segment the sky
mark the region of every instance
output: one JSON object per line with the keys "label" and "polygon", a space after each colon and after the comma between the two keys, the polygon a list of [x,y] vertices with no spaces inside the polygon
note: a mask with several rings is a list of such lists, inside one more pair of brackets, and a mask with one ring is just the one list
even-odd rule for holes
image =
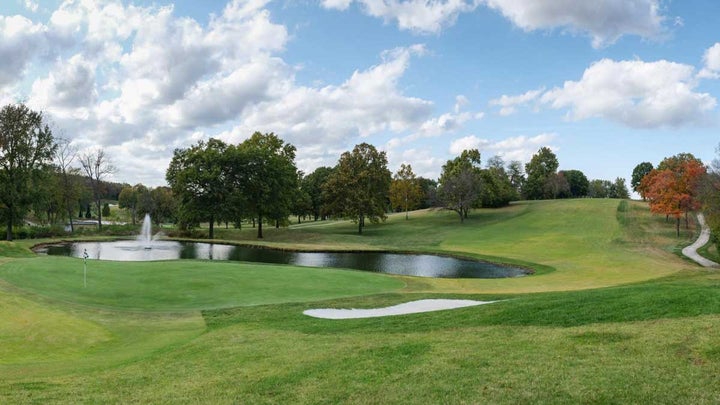
{"label": "sky", "polygon": [[116,0],[1,0],[0,5],[0,105],[21,102],[43,112],[56,137],[69,138],[82,154],[102,148],[117,169],[110,180],[152,186],[165,185],[165,172],[175,149],[188,147],[211,137],[238,144],[255,132],[272,132],[297,147],[296,165],[307,174],[319,166],[335,166],[341,153],[365,141],[386,152],[393,173],[403,163],[411,165],[417,175],[438,179],[443,164],[466,149],[479,148],[484,162],[493,156],[526,162],[543,146],[550,147],[558,157],[561,170],[580,169],[591,179],[630,178],[634,166],[646,160],[656,165],[665,157],[687,151],[709,164],[715,157],[720,137],[720,2],[716,0],[319,0],[144,1]]}

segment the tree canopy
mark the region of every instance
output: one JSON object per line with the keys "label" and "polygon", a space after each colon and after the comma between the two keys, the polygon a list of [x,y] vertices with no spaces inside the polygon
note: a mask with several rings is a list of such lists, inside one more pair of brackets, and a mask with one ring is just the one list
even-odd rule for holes
{"label": "tree canopy", "polygon": [[408,211],[419,206],[422,196],[422,190],[418,180],[410,165],[401,164],[391,183],[389,193],[389,197],[393,208],[401,208],[405,213],[405,219],[408,220]]}
{"label": "tree canopy", "polygon": [[551,193],[557,188],[552,185],[548,186],[548,181],[557,181],[554,177],[559,166],[557,157],[548,147],[542,147],[531,159],[525,166],[525,170],[527,178],[524,185],[523,192],[526,199],[535,200],[556,197]]}
{"label": "tree canopy", "polygon": [[56,146],[51,129],[44,122],[42,113],[31,110],[23,104],[3,106],[0,112],[0,215],[6,223],[6,240],[12,240],[13,236],[12,231],[14,224],[24,218],[34,199],[33,193],[37,188],[32,183],[38,183],[52,161]]}
{"label": "tree canopy", "polygon": [[367,218],[373,223],[385,220],[388,203],[388,195],[391,182],[391,173],[387,168],[387,158],[385,152],[379,152],[373,145],[363,143],[355,146],[351,152],[344,152],[324,185],[324,197],[329,212],[335,215],[352,219],[358,223],[358,233],[361,235]]}

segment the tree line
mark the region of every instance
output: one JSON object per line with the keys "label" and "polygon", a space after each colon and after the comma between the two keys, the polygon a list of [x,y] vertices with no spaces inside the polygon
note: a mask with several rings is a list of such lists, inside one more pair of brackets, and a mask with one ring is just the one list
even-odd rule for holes
{"label": "tree line", "polygon": [[68,221],[72,229],[74,215],[97,218],[98,228],[102,230],[102,217],[108,215],[107,199],[117,200],[120,208],[127,210],[133,224],[148,212],[156,222],[171,222],[188,231],[204,223],[209,224],[209,237],[213,239],[215,223],[240,227],[247,222],[257,229],[257,238],[263,238],[263,223],[278,227],[288,225],[292,217],[319,220],[330,218],[350,218],[357,224],[358,233],[362,233],[366,224],[384,221],[388,212],[408,212],[419,208],[440,207],[456,212],[463,223],[472,209],[504,207],[514,200],[594,197],[605,198],[629,198],[624,179],[591,181],[579,170],[558,170],[559,164],[556,155],[547,147],[541,148],[525,166],[519,161],[504,162],[500,156],[493,156],[482,167],[481,154],[477,149],[466,150],[444,164],[438,180],[417,177],[410,164],[402,164],[396,174],[389,171],[386,153],[367,143],[358,144],[350,151],[344,152],[334,167],[320,167],[307,174],[298,170],[295,163],[296,148],[273,133],[256,133],[236,146],[217,139],[202,140],[187,148],[176,149],[166,172],[167,187],[149,188],[141,184],[131,185],[106,182],[105,178],[116,170],[102,149],[80,155],[69,141],[55,138],[40,113],[20,104],[4,106],[0,113],[0,217],[7,224],[7,238],[11,240],[13,227],[23,221],[28,213],[47,213],[47,222]]}

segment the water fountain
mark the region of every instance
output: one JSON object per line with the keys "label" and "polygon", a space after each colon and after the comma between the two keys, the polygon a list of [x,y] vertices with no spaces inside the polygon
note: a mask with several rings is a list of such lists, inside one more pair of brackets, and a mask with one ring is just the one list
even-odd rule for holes
{"label": "water fountain", "polygon": [[146,214],[142,225],[141,232],[138,236],[137,239],[139,242],[144,243],[144,249],[148,250],[152,249],[152,225],[150,215]]}

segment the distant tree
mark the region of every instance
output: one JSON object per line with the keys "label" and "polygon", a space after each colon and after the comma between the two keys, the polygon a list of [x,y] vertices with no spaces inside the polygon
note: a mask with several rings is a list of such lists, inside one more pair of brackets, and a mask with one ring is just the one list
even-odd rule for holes
{"label": "distant tree", "polygon": [[559,172],[563,175],[564,178],[567,182],[569,189],[569,198],[577,198],[586,197],[588,194],[590,185],[589,181],[583,172],[578,170],[564,170]]}
{"label": "distant tree", "polygon": [[509,180],[515,191],[518,197],[521,195],[524,186],[525,180],[525,176],[522,163],[517,160],[513,160],[508,163],[506,172],[508,176]]}
{"label": "distant tree", "polygon": [[608,198],[612,184],[610,181],[606,180],[595,179],[590,182],[588,193],[588,196],[592,198]]}
{"label": "distant tree", "polygon": [[511,201],[516,200],[520,197],[510,179],[510,177],[506,171],[504,162],[500,156],[493,156],[487,163],[485,169],[480,170],[480,175],[482,187],[480,194],[481,207],[493,208],[502,207],[508,205]]}
{"label": "distant tree", "polygon": [[400,168],[394,176],[390,185],[389,194],[390,201],[393,208],[401,208],[405,213],[405,219],[408,220],[408,211],[417,207],[420,203],[422,196],[422,190],[417,178],[413,171],[411,165],[401,164]]}
{"label": "distant tree", "polygon": [[109,217],[111,213],[111,210],[109,204],[107,202],[103,204],[102,213],[103,216],[108,217]]}
{"label": "distant tree", "polygon": [[45,172],[52,160],[56,147],[51,130],[43,121],[42,113],[33,111],[23,104],[14,105],[10,104],[0,109],[0,217],[6,222],[6,240],[12,240],[12,229],[16,222],[22,220],[27,213],[33,199],[34,185],[42,179],[41,173]]}
{"label": "distant tree", "polygon": [[101,202],[103,194],[104,184],[103,180],[106,176],[115,172],[115,167],[111,164],[110,160],[102,149],[97,149],[96,151],[88,153],[82,155],[80,162],[89,182],[92,192],[95,205],[98,215],[98,229],[102,230],[102,217]]}
{"label": "distant tree", "polygon": [[477,205],[480,200],[480,194],[482,190],[482,181],[480,165],[481,163],[481,156],[477,149],[464,150],[461,155],[452,160],[448,160],[443,167],[439,183],[438,194],[440,200],[444,207],[458,213],[461,223],[468,217],[468,213],[471,208]]}
{"label": "distant tree", "polygon": [[312,213],[316,222],[319,219],[325,219],[323,212],[325,202],[323,198],[323,186],[334,169],[330,167],[319,167],[311,173],[304,177],[301,183],[301,189],[309,195],[312,208]]}
{"label": "distant tree", "polygon": [[79,180],[80,173],[80,169],[72,166],[73,162],[77,159],[77,149],[68,139],[62,138],[57,139],[57,147],[54,154],[54,160],[58,176],[61,204],[67,214],[68,219],[71,232],[74,232],[74,225],[73,220],[75,204],[82,192]]}
{"label": "distant tree", "polygon": [[138,197],[136,191],[134,187],[128,185],[122,189],[119,195],[118,203],[118,207],[122,209],[126,209],[130,212],[131,220],[132,224],[135,225],[137,216],[137,205]]}
{"label": "distant tree", "polygon": [[158,227],[162,222],[168,222],[173,223],[177,222],[177,203],[170,187],[157,187],[150,190],[150,195],[154,203],[153,206],[155,210],[151,213],[152,219]]}
{"label": "distant tree", "polygon": [[418,182],[420,186],[421,190],[422,197],[420,203],[419,208],[423,209],[426,208],[435,207],[439,205],[437,194],[437,181],[432,179],[428,179],[423,177],[418,177]]}
{"label": "distant tree", "polygon": [[626,179],[618,177],[612,184],[608,193],[608,198],[628,199],[630,196],[628,189],[626,185]]}
{"label": "distant tree", "polygon": [[363,143],[355,146],[352,152],[344,152],[341,156],[331,175],[327,179],[323,188],[324,198],[329,212],[335,215],[352,219],[358,223],[358,233],[362,234],[366,219],[374,223],[386,220],[385,212],[391,180],[391,173],[387,168],[387,158],[385,152],[378,152],[374,146]]}
{"label": "distant tree", "polygon": [[559,172],[560,173],[553,173],[548,176],[545,181],[543,191],[544,198],[549,199],[567,198],[571,196],[570,187],[563,173]]}
{"label": "distant tree", "polygon": [[178,199],[178,215],[183,227],[188,227],[206,220],[209,224],[209,238],[214,239],[214,226],[218,213],[225,203],[230,192],[227,176],[227,163],[225,153],[227,146],[224,142],[212,138],[206,142],[201,140],[195,145],[186,149],[176,149],[170,164],[166,172],[166,179],[171,187],[173,193]]}
{"label": "distant tree", "polygon": [[636,166],[633,170],[632,174],[631,181],[632,190],[640,194],[644,201],[645,197],[640,187],[643,178],[653,170],[653,165],[649,162],[642,162]]}
{"label": "distant tree", "polygon": [[559,165],[556,155],[548,147],[542,147],[531,159],[525,166],[525,170],[527,177],[523,191],[523,193],[526,199],[533,200],[548,198],[553,198],[552,191],[552,187],[546,187],[546,183],[555,175]]}

